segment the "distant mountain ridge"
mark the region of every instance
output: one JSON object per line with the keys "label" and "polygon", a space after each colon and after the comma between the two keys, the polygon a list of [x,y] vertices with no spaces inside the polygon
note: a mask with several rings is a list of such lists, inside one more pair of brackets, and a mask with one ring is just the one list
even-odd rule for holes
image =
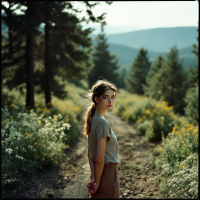
{"label": "distant mountain ridge", "polygon": [[[138,30],[130,32],[115,34],[108,34],[106,35],[108,43],[118,44],[123,45],[134,48],[139,49],[142,47],[149,50],[149,51],[162,52],[168,52],[172,46],[177,45],[175,46],[179,49],[184,48],[192,45],[193,44],[198,43],[196,39],[198,35],[197,28],[199,27],[195,26],[191,26],[187,27],[183,27],[165,28],[158,28],[142,30]],[[94,38],[98,35],[91,34],[91,37]]]}

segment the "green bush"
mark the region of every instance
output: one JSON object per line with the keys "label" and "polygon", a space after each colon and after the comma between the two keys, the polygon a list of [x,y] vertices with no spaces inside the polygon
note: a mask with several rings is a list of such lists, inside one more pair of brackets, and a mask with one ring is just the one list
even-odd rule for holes
{"label": "green bush", "polygon": [[166,137],[168,133],[172,131],[172,127],[176,125],[180,125],[183,122],[188,122],[187,118],[178,116],[174,114],[172,105],[169,107],[167,102],[163,101],[159,102],[151,98],[145,97],[138,95],[134,95],[127,92],[121,89],[120,89],[118,94],[117,97],[117,104],[116,104],[118,112],[114,111],[113,111],[116,115],[116,113],[128,122],[132,122],[135,123],[135,127],[148,138],[148,140],[160,141],[162,138],[162,134]]}
{"label": "green bush", "polygon": [[182,125],[173,127],[173,131],[168,134],[167,138],[163,138],[161,145],[159,145],[154,149],[154,153],[159,155],[155,162],[157,168],[161,170],[160,176],[162,176],[163,182],[159,184],[160,198],[185,198],[194,199],[198,197],[198,154],[199,146],[198,139],[199,141],[198,134],[198,125],[186,124],[183,123]]}
{"label": "green bush", "polygon": [[185,115],[191,118],[190,122],[197,122],[198,120],[198,116],[199,118],[198,113],[198,86],[194,87],[193,87],[189,89],[188,90],[186,94],[186,96],[184,100],[187,105],[186,104],[185,111]]}
{"label": "green bush", "polygon": [[62,119],[62,114],[55,115],[52,117],[45,118],[42,114],[39,118],[37,115],[32,109],[30,113],[26,112],[21,112],[21,108],[11,103],[12,111],[13,112],[9,112],[7,106],[1,109],[2,110],[1,129],[1,150],[2,166],[1,175],[2,185],[14,181],[19,181],[25,177],[33,176],[35,169],[41,168],[44,166],[51,166],[57,163],[59,159],[61,159],[63,155],[63,150],[68,147],[64,144],[65,136],[64,131],[67,127],[68,131],[71,125],[60,120]]}

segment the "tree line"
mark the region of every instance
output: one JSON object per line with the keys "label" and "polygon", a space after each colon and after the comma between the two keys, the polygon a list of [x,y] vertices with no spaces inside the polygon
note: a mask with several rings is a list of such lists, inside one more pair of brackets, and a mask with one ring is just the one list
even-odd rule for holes
{"label": "tree line", "polygon": [[[118,88],[123,88],[134,94],[144,95],[159,100],[163,100],[168,102],[170,106],[174,106],[174,111],[182,115],[187,114],[197,120],[198,110],[198,49],[197,45],[193,44],[193,52],[196,56],[197,60],[196,68],[190,67],[187,73],[184,69],[182,62],[179,62],[178,55],[178,50],[175,46],[171,48],[166,58],[159,56],[152,66],[148,56],[148,52],[143,47],[140,49],[136,58],[133,62],[130,71],[127,71],[125,67],[120,67],[118,63],[118,58],[109,52],[106,35],[103,28],[106,24],[104,13],[100,17],[95,17],[91,9],[99,3],[90,3],[85,1],[82,2],[87,9],[87,14],[88,18],[83,17],[82,19],[77,18],[76,13],[81,12],[74,8],[72,3],[68,2],[9,2],[9,6],[7,9],[2,3],[2,7],[5,13],[2,17],[2,21],[8,28],[8,37],[2,36],[2,75],[6,81],[4,84],[11,89],[17,87],[22,93],[26,83],[26,106],[30,108],[34,108],[34,92],[45,92],[45,100],[47,108],[51,106],[51,91],[59,98],[64,98],[68,95],[64,89],[65,85],[60,83],[56,78],[56,76],[69,80],[76,80],[85,79],[90,87],[99,79],[106,79],[116,84]],[[93,21],[101,24],[101,31],[96,38],[96,46],[92,48],[92,41],[89,35],[93,30],[90,28],[84,30],[79,23],[85,21]],[[16,14],[14,11],[21,8],[24,14]],[[44,25],[44,33],[40,31],[40,26],[42,22]],[[110,5],[113,2],[105,2]],[[26,9],[22,9],[23,5]],[[15,9],[12,8],[17,5]]]}
{"label": "tree line", "polygon": [[[173,106],[176,113],[183,115],[185,114],[192,117],[193,119],[198,120],[198,48],[196,44],[193,44],[193,49],[192,51],[195,55],[197,61],[195,67],[190,66],[188,72],[185,71],[182,62],[183,60],[179,62],[178,55],[178,49],[174,45],[170,50],[166,59],[159,55],[152,67],[147,55],[147,51],[143,48],[140,49],[137,56],[132,65],[130,71],[128,75],[124,80],[127,90],[132,93],[136,93],[140,95],[144,95],[153,98],[157,100],[162,100],[167,101],[169,106]],[[197,39],[198,42],[198,36]]]}
{"label": "tree line", "polygon": [[[35,109],[34,98],[34,92],[45,92],[45,102],[47,107],[51,107],[51,91],[60,98],[66,96],[64,89],[64,85],[59,84],[55,77],[58,76],[69,79],[80,78],[87,78],[88,71],[93,67],[93,63],[89,59],[91,48],[91,39],[88,35],[92,32],[92,28],[88,28],[84,30],[80,23],[84,22],[88,23],[90,21],[103,24],[106,24],[105,17],[106,12],[96,18],[92,12],[92,8],[99,4],[99,2],[93,3],[86,1],[79,2],[84,5],[86,9],[86,15],[82,18],[78,18],[76,14],[83,11],[81,11],[75,8],[73,2],[69,1],[63,2],[23,2],[8,1],[6,7],[2,1],[1,4],[3,13],[2,16],[2,24],[8,28],[8,36],[4,35],[1,36],[2,46],[1,88],[2,93],[2,84],[7,86],[10,90],[14,88],[18,89],[23,93],[24,83],[26,86],[26,108]],[[40,25],[44,23],[44,34],[40,30]],[[23,14],[16,14],[16,10],[20,10]],[[105,1],[109,6],[113,3],[110,1]]]}

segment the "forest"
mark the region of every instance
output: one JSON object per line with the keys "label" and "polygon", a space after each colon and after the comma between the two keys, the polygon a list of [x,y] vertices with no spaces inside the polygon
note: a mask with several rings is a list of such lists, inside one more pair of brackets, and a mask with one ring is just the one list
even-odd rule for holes
{"label": "forest", "polygon": [[[148,141],[161,142],[160,146],[155,147],[154,154],[159,156],[159,160],[155,164],[159,170],[163,170],[163,181],[160,185],[160,190],[163,198],[168,198],[171,193],[183,198],[196,198],[198,194],[198,177],[194,175],[195,179],[185,180],[175,188],[163,183],[182,173],[194,173],[186,170],[198,168],[198,124],[199,120],[198,107],[198,36],[196,39],[197,43],[193,45],[192,53],[195,57],[194,65],[187,68],[179,58],[179,52],[176,46],[172,46],[166,56],[159,55],[153,63],[149,60],[148,49],[142,46],[132,60],[132,64],[128,68],[119,64],[119,59],[115,54],[111,54],[104,29],[106,22],[105,14],[95,17],[92,11],[93,7],[98,6],[99,2],[82,1],[78,3],[85,5],[86,10],[85,17],[79,19],[75,13],[82,12],[74,7],[72,1],[56,2],[19,2],[9,1],[7,6],[1,2],[2,10],[2,27],[7,30],[1,36],[2,45],[1,78],[1,156],[2,169],[1,173],[2,187],[12,184],[23,184],[27,177],[33,177],[38,170],[57,165],[65,155],[64,150],[75,144],[80,134],[80,122],[84,109],[81,100],[97,80],[105,79],[115,84],[119,91],[117,99],[118,111],[111,112],[128,122],[134,123],[135,127],[144,135]],[[101,27],[101,31],[95,38],[91,38],[92,28],[83,29],[81,22],[97,22]],[[180,193],[183,189],[181,185],[187,184],[192,185]],[[112,1],[104,1],[108,5],[112,6]],[[161,166],[171,166],[170,171]],[[174,151],[170,150],[170,145],[174,146]],[[21,14],[15,12],[20,9]],[[174,141],[180,141],[180,145]]]}

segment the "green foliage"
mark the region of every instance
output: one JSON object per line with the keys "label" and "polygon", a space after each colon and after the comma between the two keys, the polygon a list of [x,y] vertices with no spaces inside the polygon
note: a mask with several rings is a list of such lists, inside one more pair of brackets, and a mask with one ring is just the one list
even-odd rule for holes
{"label": "green foliage", "polygon": [[131,71],[129,73],[128,77],[127,77],[125,82],[126,84],[126,86],[129,92],[134,93],[140,94],[144,94],[143,87],[142,89],[142,84],[146,85],[146,76],[148,73],[151,65],[147,57],[147,50],[144,50],[142,47],[139,51],[139,52],[136,59],[134,61],[131,67]]}
{"label": "green foliage", "polygon": [[[146,138],[149,140],[160,141],[162,138],[162,134],[166,137],[168,133],[172,131],[172,127],[176,125],[180,125],[183,121],[187,122],[188,120],[187,118],[176,116],[173,111],[173,106],[169,107],[167,102],[165,101],[159,102],[151,98],[131,94],[121,89],[120,89],[117,96],[117,102],[116,106],[118,111],[117,114],[127,121],[135,123],[135,127],[143,134],[145,134]],[[116,111],[112,112],[116,113]]]}
{"label": "green foliage", "polygon": [[182,100],[185,96],[188,87],[187,86],[187,76],[182,65],[182,63],[179,63],[178,55],[178,51],[175,45],[170,51],[167,56],[167,59],[165,60],[160,57],[158,57],[157,61],[150,72],[146,78],[147,84],[146,88],[143,84],[144,91],[145,89],[145,94],[154,98],[157,100],[163,99],[163,100],[168,102],[170,106],[174,106],[174,111],[183,115],[184,114],[184,110],[183,109],[186,105],[184,101]]}
{"label": "green foliage", "polygon": [[186,116],[191,118],[192,121],[196,121],[196,123],[199,119],[198,110],[198,86],[194,87],[189,88],[186,94],[186,96],[184,100],[186,104],[185,110],[185,114]]}
{"label": "green foliage", "polygon": [[162,137],[162,143],[155,148],[153,152],[159,154],[155,162],[156,166],[162,170],[160,176],[162,176],[164,180],[163,183],[159,184],[159,191],[161,198],[193,198],[198,198],[198,154],[199,148],[198,139],[199,141],[198,133],[198,129],[199,129],[198,125],[186,124],[183,123],[179,126],[173,127],[173,131],[168,134],[167,138]]}
{"label": "green foliage", "polygon": [[1,134],[2,132],[1,143],[2,171],[1,173],[2,185],[4,185],[10,181],[19,181],[25,177],[32,176],[35,172],[35,170],[44,166],[51,166],[57,163],[59,159],[61,159],[63,155],[63,151],[66,147],[64,143],[65,137],[64,131],[67,126],[69,130],[70,125],[61,121],[62,116],[60,114],[57,116],[46,118],[45,119],[43,115],[39,116],[33,111],[29,114],[28,111],[22,112],[20,107],[13,104],[9,105],[14,108],[10,113],[7,106],[2,107]]}
{"label": "green foliage", "polygon": [[125,85],[125,78],[127,75],[127,70],[125,66],[122,66],[121,71],[118,77],[118,85],[117,83],[118,88],[123,88],[124,90],[126,86]]}
{"label": "green foliage", "polygon": [[103,31],[103,25],[102,27],[102,32],[98,35],[96,39],[97,41],[97,45],[93,54],[92,53],[92,58],[94,65],[88,76],[89,87],[90,87],[101,77],[110,81],[114,83],[117,83],[117,79],[118,73],[117,75],[116,71],[119,67],[118,63],[118,59],[113,55],[110,54],[108,48],[107,40]]}
{"label": "green foliage", "polygon": [[16,90],[9,91],[5,88],[3,88],[1,106],[2,110],[1,129],[1,145],[2,171],[1,175],[2,181],[2,185],[6,185],[15,184],[15,188],[17,188],[21,185],[28,179],[28,180],[32,179],[39,169],[49,167],[53,167],[61,161],[64,155],[63,153],[64,149],[68,148],[77,141],[77,139],[80,133],[80,123],[81,115],[83,111],[82,104],[78,95],[72,84],[68,84],[64,87],[67,92],[67,97],[62,100],[57,98],[53,94],[52,103],[52,107],[49,109],[45,107],[44,98],[44,94],[35,95],[36,109],[29,112],[24,106],[25,95],[23,96]]}
{"label": "green foliage", "polygon": [[164,60],[165,59],[161,56],[158,56],[157,60],[155,62],[151,67],[149,72],[146,77],[146,85],[142,84],[143,89],[144,91],[144,95],[147,96],[154,98],[158,100],[160,97],[160,92],[159,94],[158,90],[160,83],[160,79],[162,78],[157,75],[157,74],[162,67]]}

